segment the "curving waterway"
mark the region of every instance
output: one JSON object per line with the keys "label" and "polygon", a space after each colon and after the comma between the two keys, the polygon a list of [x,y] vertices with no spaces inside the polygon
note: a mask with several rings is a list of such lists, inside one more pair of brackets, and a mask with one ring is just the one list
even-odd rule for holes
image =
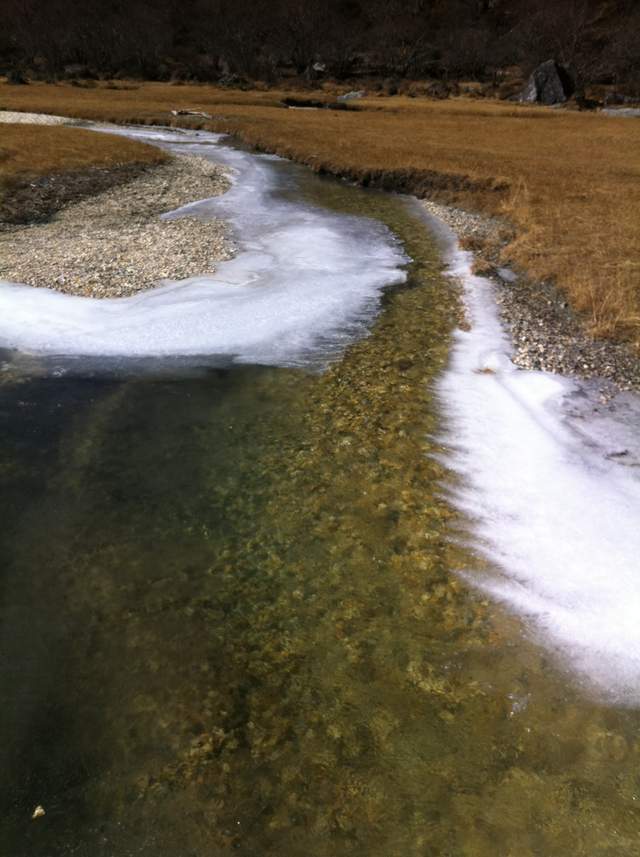
{"label": "curving waterway", "polygon": [[[598,699],[528,635],[527,626],[505,612],[459,573],[486,562],[467,545],[468,526],[450,504],[463,488],[461,475],[449,471],[442,438],[456,413],[441,416],[442,379],[461,305],[455,288],[442,273],[441,250],[410,202],[319,178],[284,162],[259,159],[273,207],[300,201],[302,210],[346,234],[377,235],[396,261],[386,257],[387,279],[365,289],[347,312],[337,300],[330,315],[317,314],[296,343],[279,334],[261,341],[262,353],[234,349],[157,357],[112,352],[110,361],[44,350],[33,356],[7,351],[0,387],[1,576],[0,581],[0,851],[13,857],[245,855],[480,857],[575,854],[602,857],[637,854],[640,829],[640,714],[634,709]],[[398,235],[412,264],[398,269],[401,253],[389,234]]]}

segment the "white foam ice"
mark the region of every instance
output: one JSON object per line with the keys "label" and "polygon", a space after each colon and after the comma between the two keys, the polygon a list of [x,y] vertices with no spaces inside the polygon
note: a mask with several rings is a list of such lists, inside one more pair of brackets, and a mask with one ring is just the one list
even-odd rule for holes
{"label": "white foam ice", "polygon": [[215,274],[169,283],[127,298],[98,300],[0,281],[0,345],[38,354],[121,358],[176,357],[222,355],[241,361],[275,365],[295,365],[325,356],[363,328],[376,311],[382,288],[404,280],[406,259],[398,243],[384,226],[369,219],[337,214],[315,206],[284,198],[279,192],[294,174],[292,167],[277,167],[272,156],[257,156],[220,144],[221,135],[163,130],[103,128],[111,133],[123,133],[179,151],[202,155],[225,165],[231,169],[232,187],[224,196],[191,204],[165,216],[221,217],[229,222],[239,251],[233,259],[220,264]]}
{"label": "white foam ice", "polygon": [[470,522],[470,539],[495,570],[468,569],[464,574],[469,581],[524,616],[540,642],[549,646],[589,689],[621,704],[640,705],[640,400],[628,394],[607,406],[598,404],[588,384],[541,372],[516,370],[509,358],[510,344],[498,316],[491,282],[472,273],[472,255],[459,249],[449,233],[449,273],[463,281],[471,330],[457,330],[449,366],[438,386],[446,417],[445,460],[460,475],[451,496]]}

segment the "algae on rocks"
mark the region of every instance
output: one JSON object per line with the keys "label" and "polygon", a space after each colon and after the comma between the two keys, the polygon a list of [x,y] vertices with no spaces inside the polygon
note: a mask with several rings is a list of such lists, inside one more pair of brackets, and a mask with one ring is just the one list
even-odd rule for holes
{"label": "algae on rocks", "polygon": [[[214,369],[195,377],[102,381],[67,377],[23,384],[15,397],[4,387],[6,410],[27,417],[36,399],[50,416],[51,446],[33,433],[7,435],[7,443],[24,469],[38,448],[48,452],[49,480],[11,488],[28,510],[3,538],[10,597],[6,622],[28,607],[31,621],[6,626],[15,636],[15,661],[0,672],[1,685],[32,683],[21,705],[39,728],[20,741],[16,724],[3,730],[6,846],[12,853],[97,854],[285,854],[324,857],[509,853],[634,854],[640,818],[636,804],[639,715],[585,702],[523,637],[519,624],[468,590],[455,571],[478,563],[459,542],[465,528],[445,498],[452,483],[439,459],[439,421],[431,384],[445,363],[459,305],[450,282],[441,277],[437,248],[402,200],[314,179],[305,190],[321,203],[382,218],[401,236],[413,261],[408,282],[386,294],[383,311],[367,337],[355,343],[323,374],[250,366]],[[33,808],[35,781],[47,811],[46,824],[25,826],[22,805]]]}

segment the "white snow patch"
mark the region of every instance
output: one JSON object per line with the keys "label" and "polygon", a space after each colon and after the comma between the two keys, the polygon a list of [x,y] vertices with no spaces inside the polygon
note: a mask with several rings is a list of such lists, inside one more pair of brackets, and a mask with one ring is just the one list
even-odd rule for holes
{"label": "white snow patch", "polygon": [[164,216],[174,218],[186,214],[206,219],[219,216],[229,222],[240,250],[234,259],[220,264],[215,275],[194,277],[178,282],[167,281],[158,288],[126,298],[97,300],[0,281],[0,345],[38,354],[122,358],[226,355],[239,361],[278,365],[297,365],[334,351],[369,322],[377,310],[382,288],[406,279],[404,252],[386,228],[370,219],[340,215],[300,202],[287,201],[278,194],[283,180],[273,167],[274,157],[253,155],[220,145],[220,134],[107,128],[101,130],[132,136],[210,158],[231,168],[233,187],[223,196],[188,205]]}
{"label": "white snow patch", "polygon": [[508,358],[511,347],[499,320],[490,281],[472,274],[472,255],[459,249],[457,242],[450,245],[449,274],[464,281],[470,331],[457,330],[450,365],[438,385],[447,420],[446,461],[461,477],[452,494],[454,502],[469,517],[472,540],[496,571],[466,570],[465,578],[528,619],[540,642],[551,647],[566,667],[573,668],[589,689],[620,704],[640,705],[640,409],[639,398],[625,393],[618,403],[598,407],[589,385],[546,373],[516,370]]}

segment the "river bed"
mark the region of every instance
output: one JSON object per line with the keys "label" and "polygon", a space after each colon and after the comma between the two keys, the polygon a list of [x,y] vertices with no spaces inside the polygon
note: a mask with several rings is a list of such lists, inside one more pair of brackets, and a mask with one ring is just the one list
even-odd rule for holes
{"label": "river bed", "polygon": [[[91,361],[50,355],[25,361],[9,354],[0,389],[2,530],[1,666],[2,846],[13,857],[84,855],[313,855],[318,857],[412,855],[634,855],[640,830],[640,717],[636,709],[598,699],[528,634],[528,628],[468,583],[461,572],[489,566],[464,538],[466,522],[450,503],[463,478],[449,469],[439,388],[461,307],[456,287],[443,274],[440,247],[408,201],[361,190],[273,161],[281,178],[275,194],[284,202],[296,197],[335,214],[372,218],[398,235],[412,261],[406,275],[303,344],[279,352],[192,358]],[[31,820],[38,804],[46,814]]]}

